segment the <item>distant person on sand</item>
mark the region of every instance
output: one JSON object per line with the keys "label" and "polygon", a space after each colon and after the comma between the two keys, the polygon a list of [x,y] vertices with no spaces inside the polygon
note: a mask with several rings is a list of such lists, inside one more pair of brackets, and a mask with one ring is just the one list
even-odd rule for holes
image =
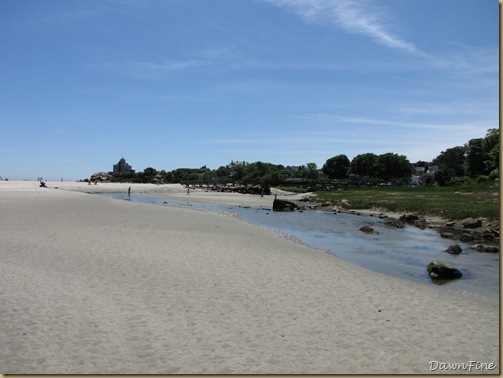
{"label": "distant person on sand", "polygon": [[131,194],[131,185],[128,189],[128,196],[132,195]]}
{"label": "distant person on sand", "polygon": [[190,193],[190,188],[191,187],[187,186],[187,193],[185,194],[189,195]]}

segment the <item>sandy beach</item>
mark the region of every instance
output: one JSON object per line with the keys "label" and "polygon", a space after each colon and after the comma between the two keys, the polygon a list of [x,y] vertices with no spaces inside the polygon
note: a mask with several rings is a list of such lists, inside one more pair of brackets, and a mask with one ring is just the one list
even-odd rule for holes
{"label": "sandy beach", "polygon": [[[39,188],[36,181],[0,181],[0,373],[7,374],[362,374],[499,373],[499,301],[479,295],[445,290],[389,277],[360,268],[319,250],[305,246],[265,228],[249,224],[224,214],[117,200],[91,195],[85,192],[126,192],[130,185],[134,194],[168,195],[172,198],[186,199],[186,189],[179,185],[110,184],[88,185],[84,183],[48,182],[49,189]],[[272,197],[207,192],[191,191],[191,200],[254,206],[272,206]]]}

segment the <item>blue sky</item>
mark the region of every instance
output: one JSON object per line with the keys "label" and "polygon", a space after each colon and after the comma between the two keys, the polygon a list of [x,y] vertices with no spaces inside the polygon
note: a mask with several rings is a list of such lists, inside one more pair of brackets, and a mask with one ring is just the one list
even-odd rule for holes
{"label": "blue sky", "polygon": [[315,162],[320,169],[327,159],[342,153],[351,159],[358,154],[391,152],[406,155],[411,162],[433,159],[443,150],[485,135],[487,129],[499,126],[498,55],[498,0],[63,0],[1,0],[0,5],[0,101],[0,177],[12,179],[83,179],[98,171],[109,171],[122,156],[139,172],[148,167],[169,171],[181,167],[217,169],[233,160],[260,161],[286,165],[299,165]]}

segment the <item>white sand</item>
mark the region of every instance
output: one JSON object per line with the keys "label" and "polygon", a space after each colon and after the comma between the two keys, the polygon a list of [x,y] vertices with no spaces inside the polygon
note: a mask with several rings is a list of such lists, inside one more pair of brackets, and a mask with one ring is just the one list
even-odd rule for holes
{"label": "white sand", "polygon": [[[499,373],[499,304],[497,300],[466,293],[452,292],[396,279],[362,269],[325,253],[299,244],[266,229],[217,213],[115,200],[62,189],[77,189],[78,183],[49,183],[49,187],[60,186],[59,190],[38,188],[38,182],[2,182],[0,189],[0,372],[6,374],[77,374],[116,373],[139,374],[261,373],[266,374],[430,373],[430,361],[467,364],[471,361],[497,364],[496,370],[472,370],[472,373]],[[110,184],[127,191],[127,184]],[[437,371],[441,372],[464,373],[469,371]]]}

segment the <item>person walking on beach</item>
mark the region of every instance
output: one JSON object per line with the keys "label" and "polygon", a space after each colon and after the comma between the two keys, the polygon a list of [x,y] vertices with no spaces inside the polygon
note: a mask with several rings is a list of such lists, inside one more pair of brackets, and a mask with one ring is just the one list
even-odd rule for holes
{"label": "person walking on beach", "polygon": [[128,196],[132,195],[131,194],[131,185],[128,189]]}

